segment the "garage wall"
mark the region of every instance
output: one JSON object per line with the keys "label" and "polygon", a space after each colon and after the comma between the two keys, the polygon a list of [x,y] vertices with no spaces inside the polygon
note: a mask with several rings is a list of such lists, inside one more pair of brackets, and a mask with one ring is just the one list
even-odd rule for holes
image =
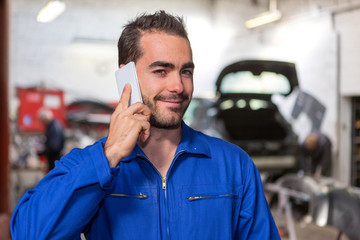
{"label": "garage wall", "polygon": [[[161,9],[184,16],[188,29],[194,52],[194,60],[196,64],[195,79],[195,95],[210,95],[214,93],[216,78],[223,66],[237,57],[233,57],[233,44],[240,39],[239,43],[250,47],[244,50],[249,53],[255,49],[250,46],[259,41],[268,41],[269,30],[263,35],[254,33],[268,29],[275,30],[278,34],[271,36],[271,42],[277,41],[279,45],[284,37],[281,29],[282,23],[286,23],[296,16],[307,14],[317,8],[328,8],[339,3],[335,0],[318,0],[310,1],[306,0],[292,1],[279,0],[278,5],[283,14],[283,20],[279,23],[267,25],[263,29],[252,31],[245,28],[244,21],[268,10],[268,0],[246,0],[242,1],[224,0],[171,0],[137,1],[125,0],[121,1],[115,0],[98,1],[94,0],[82,0],[66,1],[67,8],[63,15],[53,22],[44,24],[36,22],[36,14],[45,4],[48,0],[13,0],[12,4],[11,19],[11,67],[10,72],[11,86],[18,85],[26,86],[43,85],[65,89],[73,97],[90,97],[108,101],[117,100],[117,94],[114,88],[114,78],[113,73],[116,68],[116,41],[124,24],[140,12],[152,12]],[[275,45],[267,43],[268,49]],[[300,54],[305,53],[298,48]]]}
{"label": "garage wall", "polygon": [[337,157],[338,161],[335,162],[335,168],[337,169],[335,177],[347,184],[350,184],[351,172],[351,114],[351,102],[352,102],[350,97],[340,97],[339,116],[339,149]]}
{"label": "garage wall", "polygon": [[360,60],[360,29],[358,25],[360,18],[360,6],[354,6],[354,8],[351,8],[343,12],[336,13],[335,18],[335,26],[341,37],[339,46],[340,48],[340,58],[341,62],[340,71],[340,77],[341,81],[340,86],[340,92],[342,96],[360,96],[360,66],[359,68]]}
{"label": "garage wall", "polygon": [[357,4],[341,10],[341,11],[334,12],[334,25],[336,30],[339,34],[339,80],[340,84],[339,92],[340,96],[339,121],[339,160],[338,165],[339,173],[339,177],[343,182],[350,183],[351,161],[351,134],[352,130],[351,121],[351,97],[360,96],[360,44],[360,30],[357,23],[360,21],[360,5]]}
{"label": "garage wall", "polygon": [[89,0],[66,1],[66,11],[57,19],[50,23],[36,23],[36,14],[47,1],[43,0],[14,0],[12,6],[11,43],[11,85],[34,86],[44,85],[50,87],[61,88],[67,92],[68,100],[79,97],[93,98],[105,101],[117,101],[118,97],[115,87],[114,72],[117,68],[117,54],[116,43],[124,24],[130,19],[143,12],[152,12],[161,9],[184,17],[193,47],[194,60],[196,64],[195,79],[195,95],[206,95],[213,94],[215,80],[219,70],[219,63],[224,61],[220,58],[229,40],[235,32],[244,30],[243,19],[246,15],[253,16],[267,8],[267,0],[260,0],[257,6],[252,6],[249,1],[169,0],[158,0],[150,1],[138,0],[134,1],[128,0],[109,0],[105,1]]}

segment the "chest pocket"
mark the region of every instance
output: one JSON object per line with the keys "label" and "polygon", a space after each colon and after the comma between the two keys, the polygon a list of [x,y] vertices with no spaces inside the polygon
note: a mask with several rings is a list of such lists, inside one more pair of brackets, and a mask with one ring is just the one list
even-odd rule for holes
{"label": "chest pocket", "polygon": [[142,186],[118,186],[113,192],[105,197],[101,211],[106,217],[104,218],[109,219],[111,236],[109,239],[127,239],[131,240],[140,239],[144,239],[144,236],[149,239],[159,239],[159,212],[157,196],[158,196],[158,189],[154,187]]}
{"label": "chest pocket", "polygon": [[182,235],[180,239],[232,239],[235,232],[237,221],[239,214],[242,195],[242,185],[226,184],[217,184],[215,185],[202,185],[183,187],[181,191],[180,212],[180,228]]}

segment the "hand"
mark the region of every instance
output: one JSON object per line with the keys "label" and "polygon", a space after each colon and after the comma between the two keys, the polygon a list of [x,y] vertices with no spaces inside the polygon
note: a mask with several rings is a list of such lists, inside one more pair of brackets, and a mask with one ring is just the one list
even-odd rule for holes
{"label": "hand", "polygon": [[116,167],[122,159],[130,155],[137,141],[144,142],[149,138],[150,134],[150,123],[149,123],[151,112],[147,106],[139,102],[128,106],[131,93],[131,85],[126,83],[121,98],[117,106],[110,119],[109,133],[104,148],[105,154],[109,162],[110,168]]}

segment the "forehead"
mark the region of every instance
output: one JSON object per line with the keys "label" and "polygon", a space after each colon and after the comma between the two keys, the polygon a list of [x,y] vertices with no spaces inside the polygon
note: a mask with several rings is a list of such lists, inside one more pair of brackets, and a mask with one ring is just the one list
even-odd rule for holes
{"label": "forehead", "polygon": [[158,60],[167,61],[176,59],[184,61],[192,61],[192,53],[189,41],[182,37],[175,35],[170,34],[163,32],[144,32],[140,40],[140,46],[143,53],[142,57],[143,57],[149,60]]}

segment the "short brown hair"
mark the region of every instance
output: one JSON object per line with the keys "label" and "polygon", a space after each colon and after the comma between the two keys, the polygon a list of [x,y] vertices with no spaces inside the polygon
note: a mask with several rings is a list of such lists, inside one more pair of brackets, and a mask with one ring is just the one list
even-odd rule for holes
{"label": "short brown hair", "polygon": [[142,50],[139,45],[140,39],[143,33],[146,32],[158,31],[182,37],[189,41],[187,31],[186,31],[184,22],[182,17],[176,16],[171,15],[162,10],[160,10],[151,15],[147,14],[143,14],[138,17],[134,20],[125,25],[121,35],[118,42],[118,65],[127,63],[131,61],[136,62],[143,54]]}

